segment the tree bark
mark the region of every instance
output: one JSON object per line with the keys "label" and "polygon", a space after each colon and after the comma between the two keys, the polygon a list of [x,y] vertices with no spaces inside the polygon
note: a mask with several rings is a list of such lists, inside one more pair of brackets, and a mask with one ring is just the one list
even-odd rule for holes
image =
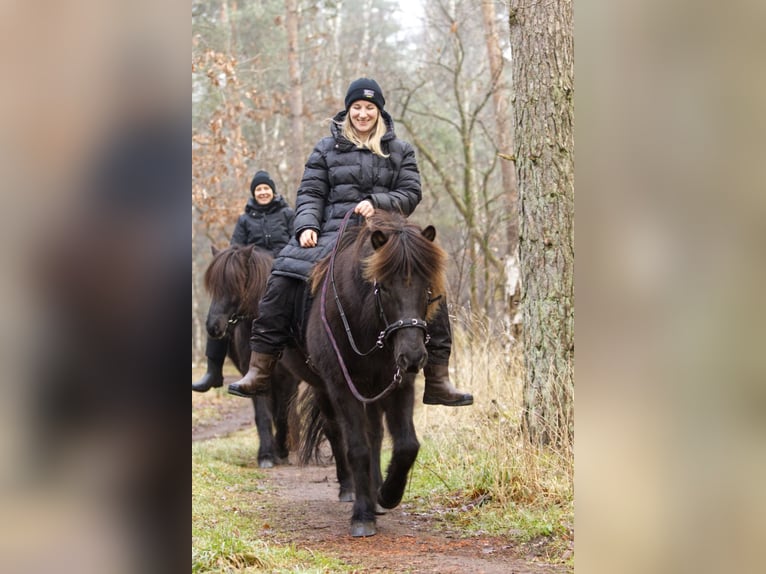
{"label": "tree bark", "polygon": [[[200,271],[196,258],[192,253],[192,356],[192,366],[196,366],[204,355],[204,341],[206,341],[206,331],[202,324],[200,309],[199,293],[195,286],[200,284]],[[195,230],[192,226],[192,235],[194,240]]]}
{"label": "tree bark", "polygon": [[[495,7],[495,0],[482,0],[482,11],[490,70],[494,88],[492,94],[495,121],[497,129],[497,140],[499,148],[504,155],[510,155],[513,145],[513,135],[509,126],[508,95],[502,81],[503,61],[495,20],[496,16]],[[509,213],[507,228],[510,253],[515,253],[518,247],[519,225],[518,213],[519,209],[519,197],[513,160],[504,159],[501,164],[501,173],[504,192],[507,198]]]}
{"label": "tree bark", "polygon": [[298,40],[299,21],[298,4],[297,0],[286,0],[286,19],[288,46],[288,60],[290,84],[290,112],[291,124],[290,143],[291,149],[289,167],[289,173],[290,191],[285,195],[294,206],[297,191],[303,172],[303,162],[295,159],[305,156],[304,147],[303,98]]}
{"label": "tree bark", "polygon": [[520,295],[520,273],[518,260],[519,230],[519,199],[514,160],[510,158],[513,148],[513,136],[509,123],[509,96],[501,78],[504,66],[496,24],[495,0],[482,0],[482,16],[485,33],[490,71],[494,88],[492,94],[493,106],[497,135],[497,141],[501,159],[501,178],[508,213],[506,227],[508,245],[505,264],[505,286],[507,310],[507,322],[515,340],[519,335],[517,317]]}
{"label": "tree bark", "polygon": [[525,359],[526,365],[523,426],[527,437],[534,444],[571,444],[573,436],[574,293],[573,288],[574,251],[573,246],[574,223],[573,58],[572,6],[570,1],[530,2],[523,0],[511,0],[510,37],[512,46],[515,105],[514,138],[518,182],[521,198],[520,243]]}

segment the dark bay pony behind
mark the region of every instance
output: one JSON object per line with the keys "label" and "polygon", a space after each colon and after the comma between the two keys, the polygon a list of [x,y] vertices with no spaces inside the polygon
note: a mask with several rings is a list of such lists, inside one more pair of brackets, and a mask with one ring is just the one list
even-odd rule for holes
{"label": "dark bay pony behind", "polygon": [[[435,300],[444,292],[446,253],[434,242],[435,231],[432,225],[422,229],[402,216],[377,210],[364,226],[349,228],[341,238],[334,254],[318,264],[313,275],[314,300],[307,322],[305,343],[313,370],[320,376],[321,384],[312,387],[315,411],[328,402],[342,431],[345,453],[340,453],[353,476],[355,498],[351,521],[351,536],[370,536],[376,533],[376,505],[391,509],[401,502],[409,472],[417,456],[419,445],[413,422],[415,376],[426,363],[426,322],[436,310]],[[392,457],[383,481],[380,458],[383,435],[383,416],[393,441]],[[305,454],[315,448],[318,434],[303,433],[302,450]]]}
{"label": "dark bay pony behind", "polygon": [[[212,299],[206,322],[206,329],[211,338],[229,337],[228,355],[242,375],[247,372],[250,355],[249,340],[252,322],[256,315],[271,269],[273,259],[271,254],[252,245],[246,246],[233,245],[223,250],[213,249],[213,258],[204,275],[204,284]],[[268,395],[260,395],[253,398],[256,425],[259,437],[258,463],[261,468],[269,468],[287,459],[289,452],[288,437],[289,433],[288,422],[290,405],[296,393],[299,380],[280,364],[274,369],[272,389]]]}

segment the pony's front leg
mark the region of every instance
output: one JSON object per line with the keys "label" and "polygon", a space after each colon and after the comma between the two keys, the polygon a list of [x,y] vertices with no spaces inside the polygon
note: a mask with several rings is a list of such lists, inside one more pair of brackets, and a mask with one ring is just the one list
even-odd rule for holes
{"label": "pony's front leg", "polygon": [[400,502],[406,486],[408,474],[416,459],[420,447],[413,422],[414,376],[410,375],[406,383],[387,400],[386,411],[386,420],[388,429],[392,436],[393,448],[391,460],[386,473],[386,478],[379,492],[378,501],[382,507],[390,509],[396,507]]}
{"label": "pony's front leg", "polygon": [[275,463],[289,463],[289,435],[291,422],[290,417],[290,406],[295,398],[300,381],[294,376],[282,365],[278,363],[272,379],[273,414],[275,429],[275,440],[274,447]]}
{"label": "pony's front leg", "polygon": [[259,440],[258,462],[260,468],[273,468],[276,462],[274,443],[272,406],[270,397],[262,396],[255,396],[253,400],[255,415],[255,425],[257,429]]}
{"label": "pony's front leg", "polygon": [[315,395],[317,403],[324,416],[323,429],[326,436],[330,444],[332,453],[336,466],[336,475],[339,486],[339,501],[344,502],[350,502],[354,501],[354,493],[353,478],[350,471],[344,444],[342,431],[340,427],[333,407],[326,393],[317,391],[316,390]]}
{"label": "pony's front leg", "polygon": [[365,407],[367,418],[367,429],[370,448],[370,469],[371,487],[373,492],[377,492],[382,482],[381,465],[380,461],[383,438],[384,434],[382,420],[383,414],[382,410],[378,404],[369,404]]}
{"label": "pony's front leg", "polygon": [[372,458],[368,434],[366,428],[366,420],[365,407],[354,398],[349,396],[345,404],[338,410],[344,414],[347,423],[346,427],[347,459],[353,475],[355,488],[355,499],[351,521],[351,536],[356,537],[372,536],[376,533],[376,503],[372,486],[372,478],[370,473]]}
{"label": "pony's front leg", "polygon": [[[383,412],[380,403],[368,404],[366,408],[367,416],[367,424],[371,456],[370,474],[371,484],[371,493],[377,493],[381,487],[383,481],[381,469],[381,454],[384,432],[382,420]],[[385,510],[376,503],[376,514],[385,514]]]}
{"label": "pony's front leg", "polygon": [[353,479],[346,457],[346,453],[343,447],[343,441],[342,434],[339,428],[331,423],[325,425],[325,434],[330,444],[336,467],[336,476],[339,487],[338,498],[339,502],[354,502],[354,490]]}

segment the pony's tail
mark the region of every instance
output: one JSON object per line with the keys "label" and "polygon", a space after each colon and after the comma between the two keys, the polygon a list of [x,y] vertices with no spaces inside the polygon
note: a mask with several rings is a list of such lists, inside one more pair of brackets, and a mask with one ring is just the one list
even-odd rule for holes
{"label": "pony's tail", "polygon": [[299,399],[298,410],[301,423],[300,443],[298,451],[301,464],[308,464],[313,461],[325,465],[327,457],[322,455],[321,446],[325,437],[325,420],[320,407],[320,393],[313,387],[308,387]]}

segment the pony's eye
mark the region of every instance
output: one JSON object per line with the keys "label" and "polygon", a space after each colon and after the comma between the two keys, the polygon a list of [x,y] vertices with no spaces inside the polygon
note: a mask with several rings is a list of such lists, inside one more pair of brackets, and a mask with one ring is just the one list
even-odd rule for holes
{"label": "pony's eye", "polygon": [[434,297],[433,298],[432,293],[429,289],[426,294],[427,298],[427,305],[432,305],[440,302],[442,298],[442,296],[441,295]]}

